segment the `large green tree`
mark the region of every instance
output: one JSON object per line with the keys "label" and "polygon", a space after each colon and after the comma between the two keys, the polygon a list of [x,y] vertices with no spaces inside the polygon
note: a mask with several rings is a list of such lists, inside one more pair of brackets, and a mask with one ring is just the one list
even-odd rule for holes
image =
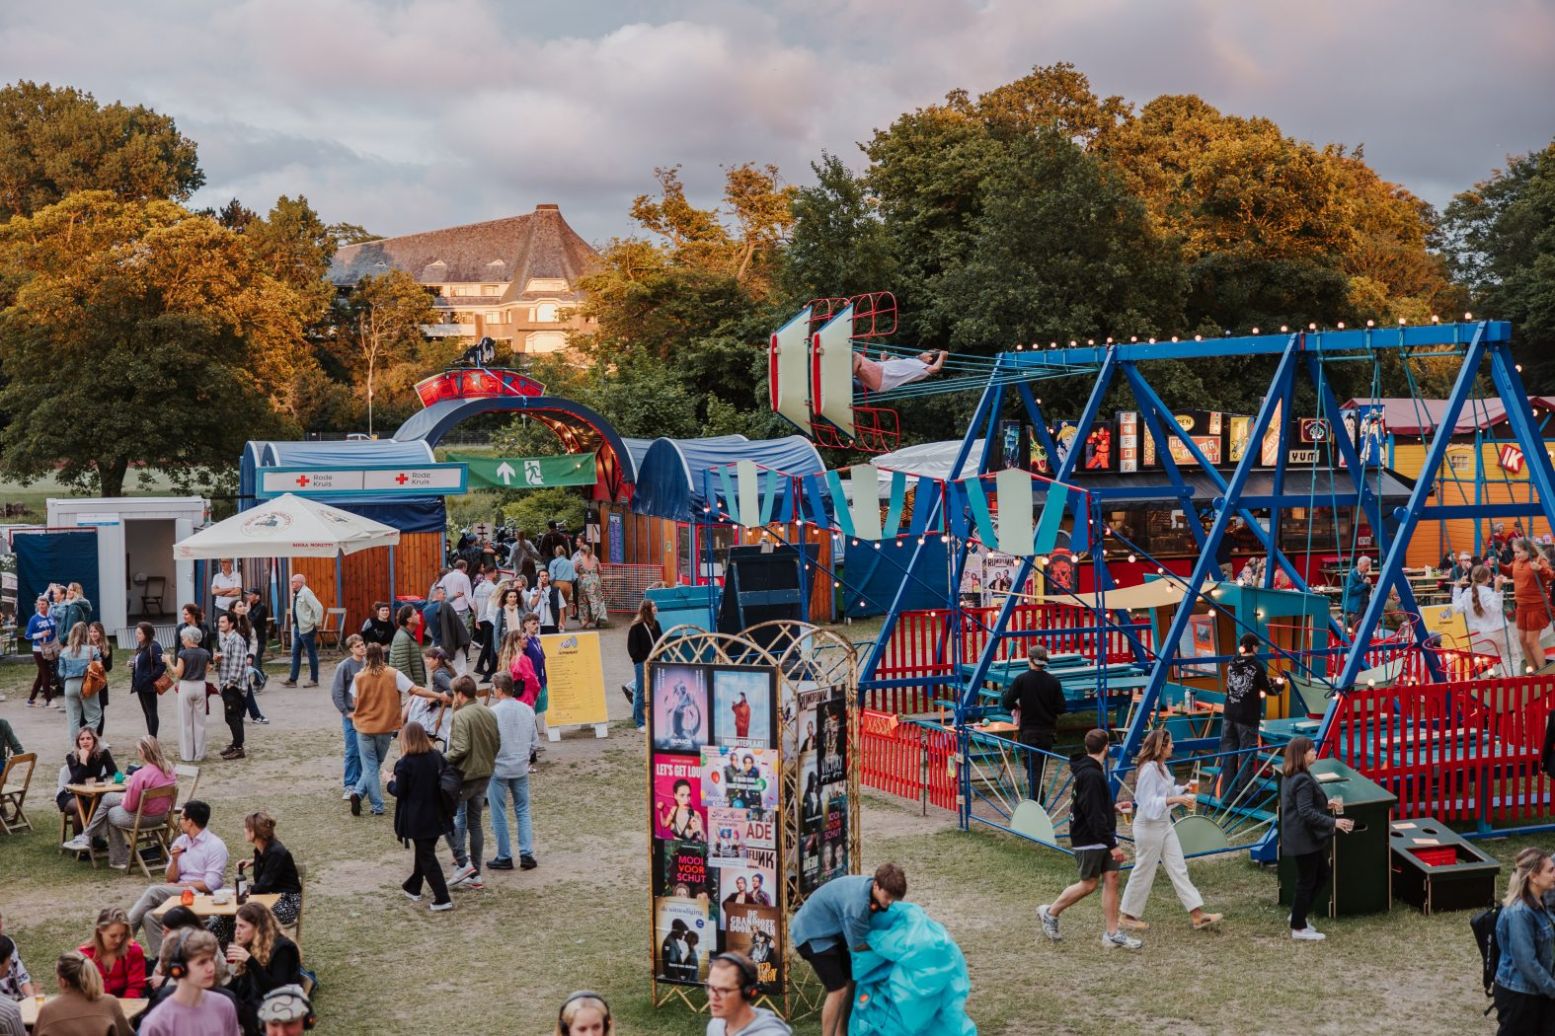
{"label": "large green tree", "polygon": [[140,105],[101,104],[89,93],[71,88],[21,81],[0,89],[0,221],[31,213],[59,201],[74,191],[106,190],[123,200],[186,199],[205,182],[197,162],[195,143],[179,133],[173,119]]}
{"label": "large green tree", "polygon": [[1484,315],[1514,322],[1514,351],[1524,366],[1524,376],[1531,391],[1544,393],[1555,391],[1555,146],[1554,142],[1542,150],[1510,159],[1506,168],[1457,196],[1446,209],[1442,234],[1456,276],[1472,295],[1474,308]]}
{"label": "large green tree", "polygon": [[416,382],[451,363],[464,348],[458,339],[427,339],[422,326],[438,322],[430,293],[409,274],[398,269],[362,278],[349,294],[338,297],[335,312],[335,332],[328,345],[340,376],[350,383],[372,431],[408,416],[418,405],[413,389]]}
{"label": "large green tree", "polygon": [[167,201],[124,201],[107,192],[78,192],[58,203],[0,225],[0,371],[6,378],[0,402],[10,421],[0,435],[0,469],[23,481],[56,472],[65,482],[110,496],[120,494],[132,465],[178,471],[229,466],[247,439],[296,433],[292,417],[295,388],[312,363],[301,333],[305,303],[294,290],[265,271],[241,235]]}

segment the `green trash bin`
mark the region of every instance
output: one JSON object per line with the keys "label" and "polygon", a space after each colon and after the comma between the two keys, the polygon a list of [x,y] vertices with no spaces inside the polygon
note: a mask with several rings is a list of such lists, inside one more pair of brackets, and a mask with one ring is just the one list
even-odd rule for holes
{"label": "green trash bin", "polygon": [[[1333,917],[1385,912],[1391,909],[1390,822],[1396,796],[1336,759],[1319,759],[1311,769],[1326,797],[1343,799],[1343,816],[1356,822],[1354,831],[1348,835],[1336,832],[1330,844],[1330,862],[1334,876],[1327,890],[1320,890],[1312,908],[1312,915]],[[1280,904],[1291,904],[1296,880],[1295,862],[1282,853],[1278,865]]]}

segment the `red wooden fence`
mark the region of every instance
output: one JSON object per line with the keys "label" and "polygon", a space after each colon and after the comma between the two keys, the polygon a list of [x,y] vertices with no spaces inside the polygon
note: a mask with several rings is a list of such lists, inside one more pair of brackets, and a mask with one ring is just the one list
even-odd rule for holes
{"label": "red wooden fence", "polygon": [[922,804],[926,802],[951,811],[958,810],[958,738],[954,731],[904,722],[888,712],[864,710],[860,716],[861,784]]}
{"label": "red wooden fence", "polygon": [[1549,814],[1549,785],[1541,770],[1541,754],[1555,692],[1555,676],[1534,676],[1357,690],[1341,695],[1324,754],[1337,757],[1398,796],[1397,817],[1436,817],[1451,821],[1479,821],[1498,826]]}

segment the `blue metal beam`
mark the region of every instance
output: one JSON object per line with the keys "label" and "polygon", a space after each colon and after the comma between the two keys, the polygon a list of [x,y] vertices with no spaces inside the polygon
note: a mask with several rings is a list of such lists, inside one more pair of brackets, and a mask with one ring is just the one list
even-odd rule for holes
{"label": "blue metal beam", "polygon": [[[1023,350],[999,354],[1007,370],[1038,372],[1048,375],[1099,364],[1114,354],[1119,362],[1147,362],[1155,360],[1197,360],[1216,357],[1280,356],[1293,335],[1287,331],[1279,334],[1237,336],[1191,341],[1144,343],[1116,343],[1099,346]],[[1511,324],[1504,321],[1467,323],[1452,323],[1385,328],[1310,331],[1303,335],[1303,350],[1330,356],[1447,345],[1466,346],[1482,329],[1487,343],[1510,342]]]}
{"label": "blue metal beam", "polygon": [[[1479,367],[1488,346],[1487,339],[1493,323],[1477,325],[1480,332],[1471,342],[1440,417],[1398,528],[1385,554],[1375,589],[1353,635],[1352,644],[1367,644],[1382,617],[1389,592],[1401,578],[1409,542],[1444,459],[1460,414],[1473,389]],[[1351,650],[1334,685],[1342,691],[1352,687],[1365,662],[1365,651]],[[1320,747],[1326,742],[1337,707],[1337,697],[1331,700],[1316,739]],[[1507,400],[1508,410],[1513,409],[1513,400]],[[1520,405],[1527,407],[1526,396]]]}
{"label": "blue metal beam", "polygon": [[[1187,627],[1210,571],[1218,571],[1215,554],[1243,488],[1254,466],[1257,452],[1249,448],[1238,463],[1225,490],[1226,505],[1216,509],[1208,537],[1187,581],[1182,601],[1177,607],[1163,642],[1164,650],[1159,653],[1120,749],[1120,758],[1132,759],[1138,750],[1174,659],[1175,649]],[[1250,442],[1259,442],[1271,423],[1278,404],[1277,393],[1272,392],[1264,397],[1253,425]],[[1275,375],[1274,386],[1282,386],[1293,377],[1299,345],[1299,338],[1288,338]],[[1141,404],[1146,407],[1160,407],[1159,399],[1133,366],[1128,364],[1125,370]],[[1213,470],[1201,456],[1196,459],[1209,470]],[[1185,435],[1178,426],[1174,432],[1186,440]],[[1196,447],[1188,439],[1185,443],[1196,451]],[[1273,556],[1284,558],[1274,550]]]}

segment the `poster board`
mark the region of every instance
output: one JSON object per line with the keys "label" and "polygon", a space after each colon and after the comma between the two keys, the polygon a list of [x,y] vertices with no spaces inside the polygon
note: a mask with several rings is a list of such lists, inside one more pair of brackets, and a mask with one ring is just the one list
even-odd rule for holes
{"label": "poster board", "polygon": [[560,741],[562,727],[592,726],[596,737],[607,737],[608,718],[598,632],[582,631],[541,636],[541,643],[545,652],[549,706],[546,716],[548,741]]}
{"label": "poster board", "polygon": [[[780,621],[757,627],[745,634],[697,634],[657,647],[647,663],[650,917],[652,926],[652,978],[655,1007],[678,999],[696,1011],[705,1010],[708,961],[720,951],[746,954],[757,968],[758,1002],[791,1019],[818,1009],[825,993],[787,943],[788,922],[807,896],[830,878],[854,872],[858,863],[857,657],[852,645],[830,633],[800,622]],[[835,641],[844,665],[831,667],[818,661],[818,642]],[[789,668],[776,661],[790,653],[801,657]]]}

